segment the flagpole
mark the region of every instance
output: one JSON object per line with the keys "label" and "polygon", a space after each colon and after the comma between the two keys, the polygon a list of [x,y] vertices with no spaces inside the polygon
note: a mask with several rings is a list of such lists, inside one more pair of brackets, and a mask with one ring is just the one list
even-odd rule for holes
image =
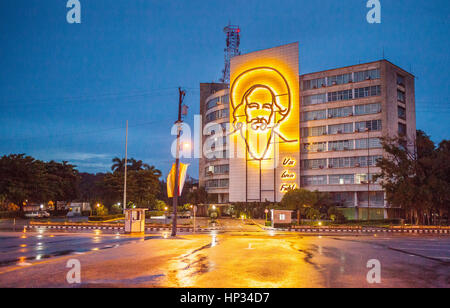
{"label": "flagpole", "polygon": [[124,185],[123,204],[123,211],[125,215],[126,206],[126,204],[127,194],[126,196],[127,190],[127,152],[128,134],[128,119],[126,122],[126,134],[125,153],[125,157],[124,176]]}

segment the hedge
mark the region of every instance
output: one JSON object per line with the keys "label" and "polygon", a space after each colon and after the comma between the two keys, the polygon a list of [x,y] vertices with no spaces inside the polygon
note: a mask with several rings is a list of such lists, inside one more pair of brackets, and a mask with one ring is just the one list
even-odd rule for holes
{"label": "hedge", "polygon": [[146,211],[146,219],[150,219],[150,217],[155,216],[163,216],[167,213],[163,211]]}
{"label": "hedge", "polygon": [[17,211],[18,212],[0,212],[0,219],[4,219],[17,218],[21,217],[21,213]]}
{"label": "hedge", "polygon": [[124,215],[122,214],[118,214],[116,215],[97,216],[91,216],[89,217],[89,221],[103,221],[115,219],[122,218],[124,218]]}

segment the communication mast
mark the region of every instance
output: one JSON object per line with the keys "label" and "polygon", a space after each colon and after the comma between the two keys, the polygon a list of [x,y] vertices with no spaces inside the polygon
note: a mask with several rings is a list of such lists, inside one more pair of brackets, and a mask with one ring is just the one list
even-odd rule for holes
{"label": "communication mast", "polygon": [[225,53],[225,66],[222,72],[222,76],[221,81],[223,83],[230,83],[230,62],[231,58],[240,54],[239,48],[240,44],[240,30],[239,26],[228,25],[228,26],[224,28],[224,32],[226,35],[226,48],[224,49]]}

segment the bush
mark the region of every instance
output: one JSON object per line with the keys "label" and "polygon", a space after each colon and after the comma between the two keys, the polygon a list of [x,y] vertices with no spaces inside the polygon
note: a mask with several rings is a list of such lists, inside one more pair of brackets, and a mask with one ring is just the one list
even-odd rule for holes
{"label": "bush", "polygon": [[265,224],[266,227],[271,227],[272,225],[273,224],[269,221],[266,221]]}
{"label": "bush", "polygon": [[[50,215],[54,217],[62,216],[66,217],[69,211],[70,210],[55,210],[53,211],[47,211],[51,214]],[[88,214],[87,216],[89,216]]]}
{"label": "bush", "polygon": [[0,219],[4,219],[19,218],[20,216],[20,212],[0,212]]}
{"label": "bush", "polygon": [[153,216],[163,216],[167,213],[164,211],[146,211],[145,215],[146,217],[146,219],[150,219]]}
{"label": "bush", "polygon": [[89,217],[89,221],[103,221],[115,219],[122,218],[124,218],[124,215],[120,214],[116,214],[118,215],[114,215],[96,216],[91,216]]}

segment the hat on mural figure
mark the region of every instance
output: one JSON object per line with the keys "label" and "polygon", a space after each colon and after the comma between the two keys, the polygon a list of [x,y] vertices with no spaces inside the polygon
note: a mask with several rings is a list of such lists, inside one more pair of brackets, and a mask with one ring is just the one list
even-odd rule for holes
{"label": "hat on mural figure", "polygon": [[281,73],[275,69],[270,67],[258,67],[246,71],[240,74],[234,81],[231,87],[230,94],[231,103],[234,109],[233,114],[233,126],[235,132],[239,131],[240,134],[245,141],[248,151],[251,157],[257,160],[264,159],[272,144],[275,135],[279,137],[284,142],[295,142],[298,140],[289,140],[282,135],[278,129],[284,120],[289,116],[291,108],[291,92],[289,88],[288,83]]}

